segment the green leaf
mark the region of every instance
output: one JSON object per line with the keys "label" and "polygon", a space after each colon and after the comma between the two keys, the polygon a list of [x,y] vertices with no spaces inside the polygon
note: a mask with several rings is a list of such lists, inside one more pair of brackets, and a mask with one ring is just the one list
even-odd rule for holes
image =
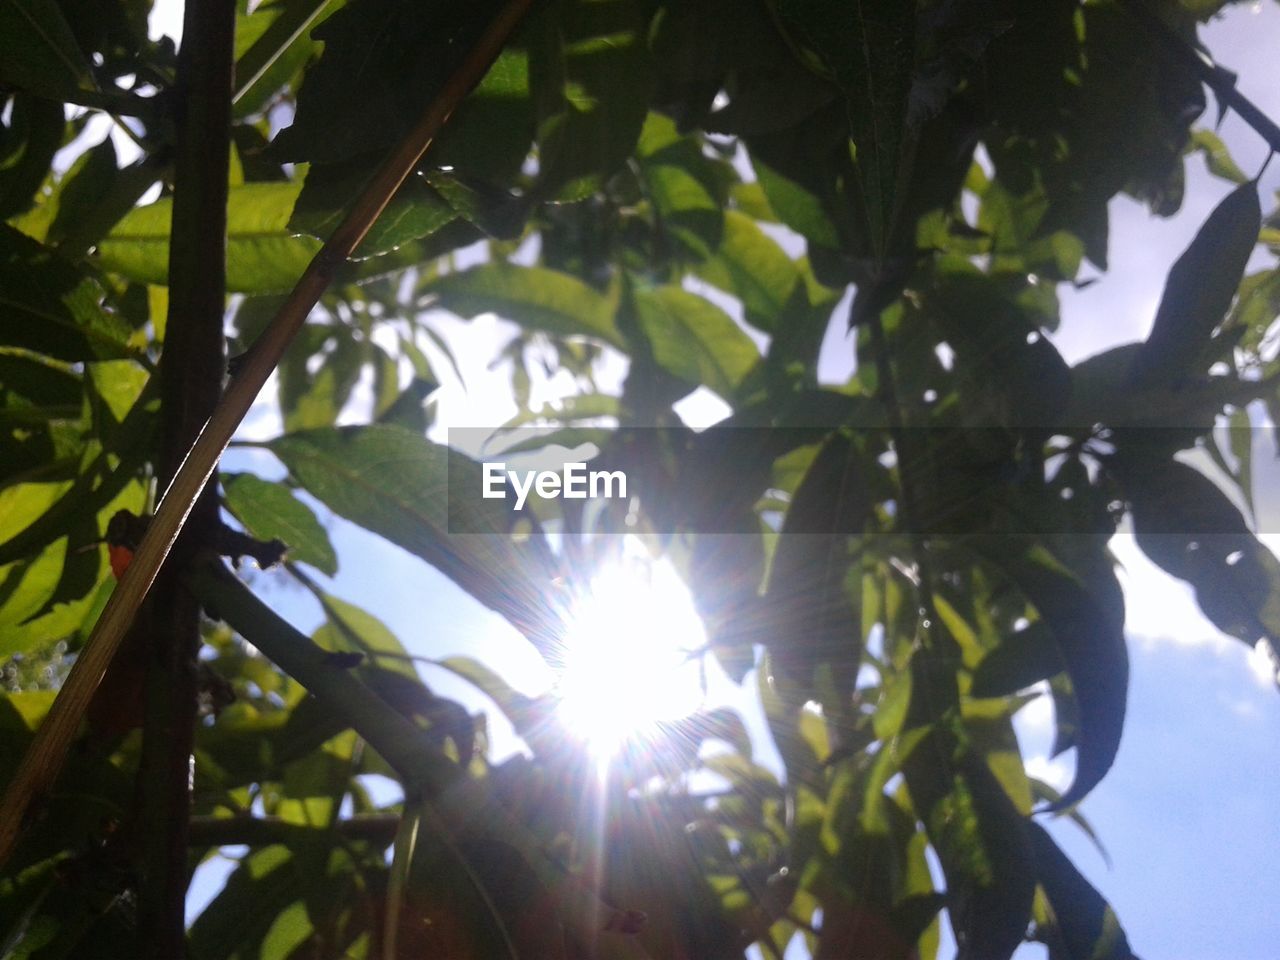
{"label": "green leaf", "polygon": [[1111,907],[1070,861],[1043,827],[1033,822],[1028,825],[1036,863],[1036,874],[1052,909],[1052,920],[1047,929],[1037,930],[1048,944],[1051,960],[1137,960]]}
{"label": "green leaf", "polygon": [[1240,285],[1238,298],[1225,325],[1225,329],[1246,328],[1239,344],[1242,348],[1257,351],[1280,313],[1280,268],[1257,272],[1245,277]]}
{"label": "green leaf", "polygon": [[1203,153],[1206,165],[1211,174],[1239,185],[1246,183],[1249,179],[1235,163],[1222,139],[1208,129],[1196,129],[1191,135],[1188,152],[1198,152]]}
{"label": "green leaf", "polygon": [[67,361],[81,361],[107,357],[124,357],[130,353],[126,345],[129,332],[119,318],[102,307],[103,291],[92,278],[45,247],[8,226],[0,223],[0,342]]}
{"label": "green leaf", "polygon": [[266,541],[278,538],[286,544],[290,558],[313,566],[330,576],[337,572],[337,559],[327,534],[310,508],[297,499],[285,485],[266,481],[251,474],[223,475],[223,488],[230,508],[253,537]]}
{"label": "green leaf", "polygon": [[[326,325],[308,324],[303,329],[307,336],[298,340],[289,350],[279,368],[279,399],[286,430],[292,431],[334,425],[357,384],[371,346],[367,341],[355,339],[349,332],[341,332],[334,338],[334,328]],[[321,354],[320,348],[331,342],[333,347]],[[318,366],[311,370],[318,358]]]}
{"label": "green leaf", "polygon": [[48,243],[57,244],[97,207],[118,176],[117,159],[114,145],[110,137],[106,137],[100,143],[80,155],[59,184],[57,196],[57,208],[46,237]]}
{"label": "green leaf", "polygon": [[407,677],[420,687],[421,681],[404,645],[382,620],[365,610],[327,593],[317,593],[329,622],[318,629],[312,639],[320,647],[331,651],[357,650],[367,655],[377,669]]}
{"label": "green leaf", "polygon": [[[390,424],[365,427],[315,430],[281,436],[268,445],[307,490],[335,512],[419,556],[454,580],[458,585],[526,631],[541,636],[548,613],[540,606],[547,584],[533,562],[532,548],[521,550],[507,537],[507,513],[496,501],[479,499],[482,482],[480,466],[465,456]],[[449,533],[451,520],[460,528],[480,535],[454,536]]]}
{"label": "green leaf", "polygon": [[490,698],[513,724],[518,734],[525,738],[536,737],[549,718],[547,705],[514,689],[493,670],[471,657],[450,657],[434,662],[440,667],[465,680]]}
{"label": "green leaf", "polygon": [[645,121],[636,152],[638,165],[661,227],[672,232],[692,250],[705,257],[719,246],[724,226],[724,186],[715,163],[703,153],[698,139],[692,136],[681,136],[672,120],[660,114],[650,113]]}
{"label": "green leaf", "polygon": [[817,245],[833,248],[839,248],[839,237],[835,226],[825,211],[819,198],[801,185],[779,173],[761,159],[753,158],[753,167],[771,206],[783,223]]}
{"label": "green leaf", "polygon": [[95,89],[90,67],[56,0],[0,0],[0,80],[30,92],[57,97],[73,97],[77,91]]}
{"label": "green leaf", "polygon": [[731,397],[736,387],[761,358],[754,343],[724,311],[706,299],[677,286],[669,285],[646,291],[638,291],[635,296],[635,307],[639,321],[658,365],[689,383],[705,385],[723,397]]}
{"label": "green leaf", "polygon": [[310,31],[343,5],[344,0],[279,0],[275,2],[258,4],[250,14],[238,14],[236,32],[236,87],[233,97],[235,116],[241,118],[262,108],[273,94],[290,81],[320,46],[310,38]]}
{"label": "green leaf", "polygon": [[1251,182],[1239,186],[1216,207],[1189,246],[1171,268],[1150,335],[1135,356],[1130,372],[1136,386],[1174,386],[1205,371],[1195,369],[1195,361],[1200,357],[1209,338],[1227,314],[1261,229],[1261,212],[1256,186]]}
{"label": "green leaf", "polygon": [[699,266],[697,272],[701,277],[742,301],[747,321],[767,333],[778,333],[776,320],[786,305],[794,287],[800,279],[800,273],[796,265],[773,239],[767,236],[751,218],[737,211],[729,210],[725,214],[722,240],[713,257]]}
{"label": "green leaf", "polygon": [[621,347],[624,343],[614,323],[612,302],[579,280],[566,274],[543,268],[517,266],[505,263],[490,263],[439,277],[428,285],[427,291],[437,296],[441,307],[468,318],[491,311],[526,328],[565,337],[588,336]]}
{"label": "green leaf", "polygon": [[[321,246],[314,238],[295,236],[287,225],[302,185],[294,182],[247,183],[230,189],[228,201],[227,288],[230,292],[260,294],[289,291]],[[99,246],[99,261],[104,268],[138,282],[168,286],[169,234],[173,199],[165,198],[134,210],[120,220]]]}
{"label": "green leaf", "polygon": [[65,119],[63,104],[22,94],[13,97],[7,124],[0,124],[0,218],[6,219],[27,210],[32,205],[34,196],[49,175],[53,157],[62,145],[68,125]]}

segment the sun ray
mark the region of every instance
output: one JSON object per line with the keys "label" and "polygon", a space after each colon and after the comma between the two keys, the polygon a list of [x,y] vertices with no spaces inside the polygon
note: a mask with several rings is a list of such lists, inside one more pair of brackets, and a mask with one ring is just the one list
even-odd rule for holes
{"label": "sun ray", "polygon": [[557,687],[560,717],[568,729],[582,739],[597,758],[606,761],[626,740],[652,733],[658,724],[687,716],[701,707],[705,694],[696,656],[706,643],[704,628],[686,588],[670,565],[645,558],[624,560],[600,570],[572,600],[562,645]]}

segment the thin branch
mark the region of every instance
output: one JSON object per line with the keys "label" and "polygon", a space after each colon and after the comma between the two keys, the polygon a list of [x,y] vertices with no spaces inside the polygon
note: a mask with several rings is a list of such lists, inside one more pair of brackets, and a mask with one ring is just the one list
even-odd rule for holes
{"label": "thin branch", "polygon": [[0,805],[0,865],[6,862],[32,813],[34,803],[48,791],[61,768],[80,721],[100,681],[198,497],[214,471],[218,458],[287,348],[342,263],[347,260],[458,105],[482,77],[533,0],[509,0],[419,120],[372,179],[341,224],[310,263],[274,319],[245,356],[244,361],[165,494],[132,561],[110,599],[27,752]]}

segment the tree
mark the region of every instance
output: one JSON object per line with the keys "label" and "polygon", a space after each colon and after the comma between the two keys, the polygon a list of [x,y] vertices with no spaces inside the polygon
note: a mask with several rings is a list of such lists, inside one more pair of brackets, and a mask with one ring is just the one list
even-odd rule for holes
{"label": "tree", "polygon": [[[1110,769],[1123,725],[1128,671],[1122,597],[1106,541],[1126,516],[1151,560],[1194,586],[1206,616],[1250,645],[1280,636],[1280,564],[1252,533],[1249,446],[1215,437],[1220,421],[1246,433],[1255,401],[1277,418],[1276,362],[1266,343],[1280,308],[1280,270],[1241,276],[1258,243],[1280,253],[1280,224],[1210,132],[1191,129],[1210,90],[1279,150],[1280,132],[1195,50],[1195,29],[1224,3],[1043,0],[413,2],[409,0],[188,0],[182,50],[147,35],[148,3],[10,0],[0,5],[0,403],[0,650],[5,666],[0,942],[15,956],[710,958],[779,953],[798,932],[818,959],[933,957],[944,907],[962,958],[1007,958],[1028,938],[1058,958],[1133,956],[1117,917],[1040,824],[1067,815]],[[494,700],[531,753],[492,763],[483,718],[431,690],[379,617],[326,592],[338,560],[315,503],[436,566],[555,663],[572,597],[636,530],[683,573],[709,633],[708,656],[737,681],[753,677],[784,776],[756,762],[743,720],[722,707],[670,722],[616,756],[606,772],[565,730],[554,692],[533,698],[508,685],[498,664],[443,663]],[[594,443],[596,464],[626,472],[632,499],[590,510],[569,499],[538,498],[532,515],[483,498],[477,459],[427,439],[439,369],[453,358],[428,310],[500,315],[518,326],[501,351],[521,413],[493,436],[505,453]],[[1107,263],[1107,201],[1123,190],[1167,216],[1180,206],[1184,155],[1195,148],[1237,184],[1173,267],[1149,338],[1069,367],[1045,335],[1057,325],[1057,287]],[[1011,720],[1038,690],[1054,700],[1059,751],[1075,749],[1076,779],[1061,797],[1025,772]],[[273,368],[283,433],[261,443],[288,475],[206,474]],[[317,598],[327,622],[308,638],[257,595],[220,557],[252,557]],[[186,931],[182,908],[191,866],[231,843],[248,847],[223,890]],[[819,377],[819,350],[831,324],[852,330],[854,374],[835,386]],[[702,432],[685,428],[672,406],[700,386],[724,400],[732,415]],[[533,405],[539,369],[570,377],[578,395],[557,409]],[[100,116],[128,135],[137,159],[86,135]],[[371,772],[395,777],[405,800],[381,808],[365,786]],[[714,797],[687,789],[694,768],[720,778]],[[1217,482],[1180,452],[1217,464]],[[616,390],[602,371],[626,358]]]}

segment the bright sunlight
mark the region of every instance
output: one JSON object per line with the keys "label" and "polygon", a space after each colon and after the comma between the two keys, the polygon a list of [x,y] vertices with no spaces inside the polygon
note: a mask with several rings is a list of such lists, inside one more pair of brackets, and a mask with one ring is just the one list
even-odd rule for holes
{"label": "bright sunlight", "polygon": [[642,558],[619,563],[598,572],[587,590],[575,598],[564,643],[562,671],[558,685],[561,715],[569,729],[584,738],[596,755],[607,756],[628,739],[649,734],[658,722],[680,719],[696,711],[704,699],[698,652],[706,643],[705,633],[686,586],[669,566]]}

